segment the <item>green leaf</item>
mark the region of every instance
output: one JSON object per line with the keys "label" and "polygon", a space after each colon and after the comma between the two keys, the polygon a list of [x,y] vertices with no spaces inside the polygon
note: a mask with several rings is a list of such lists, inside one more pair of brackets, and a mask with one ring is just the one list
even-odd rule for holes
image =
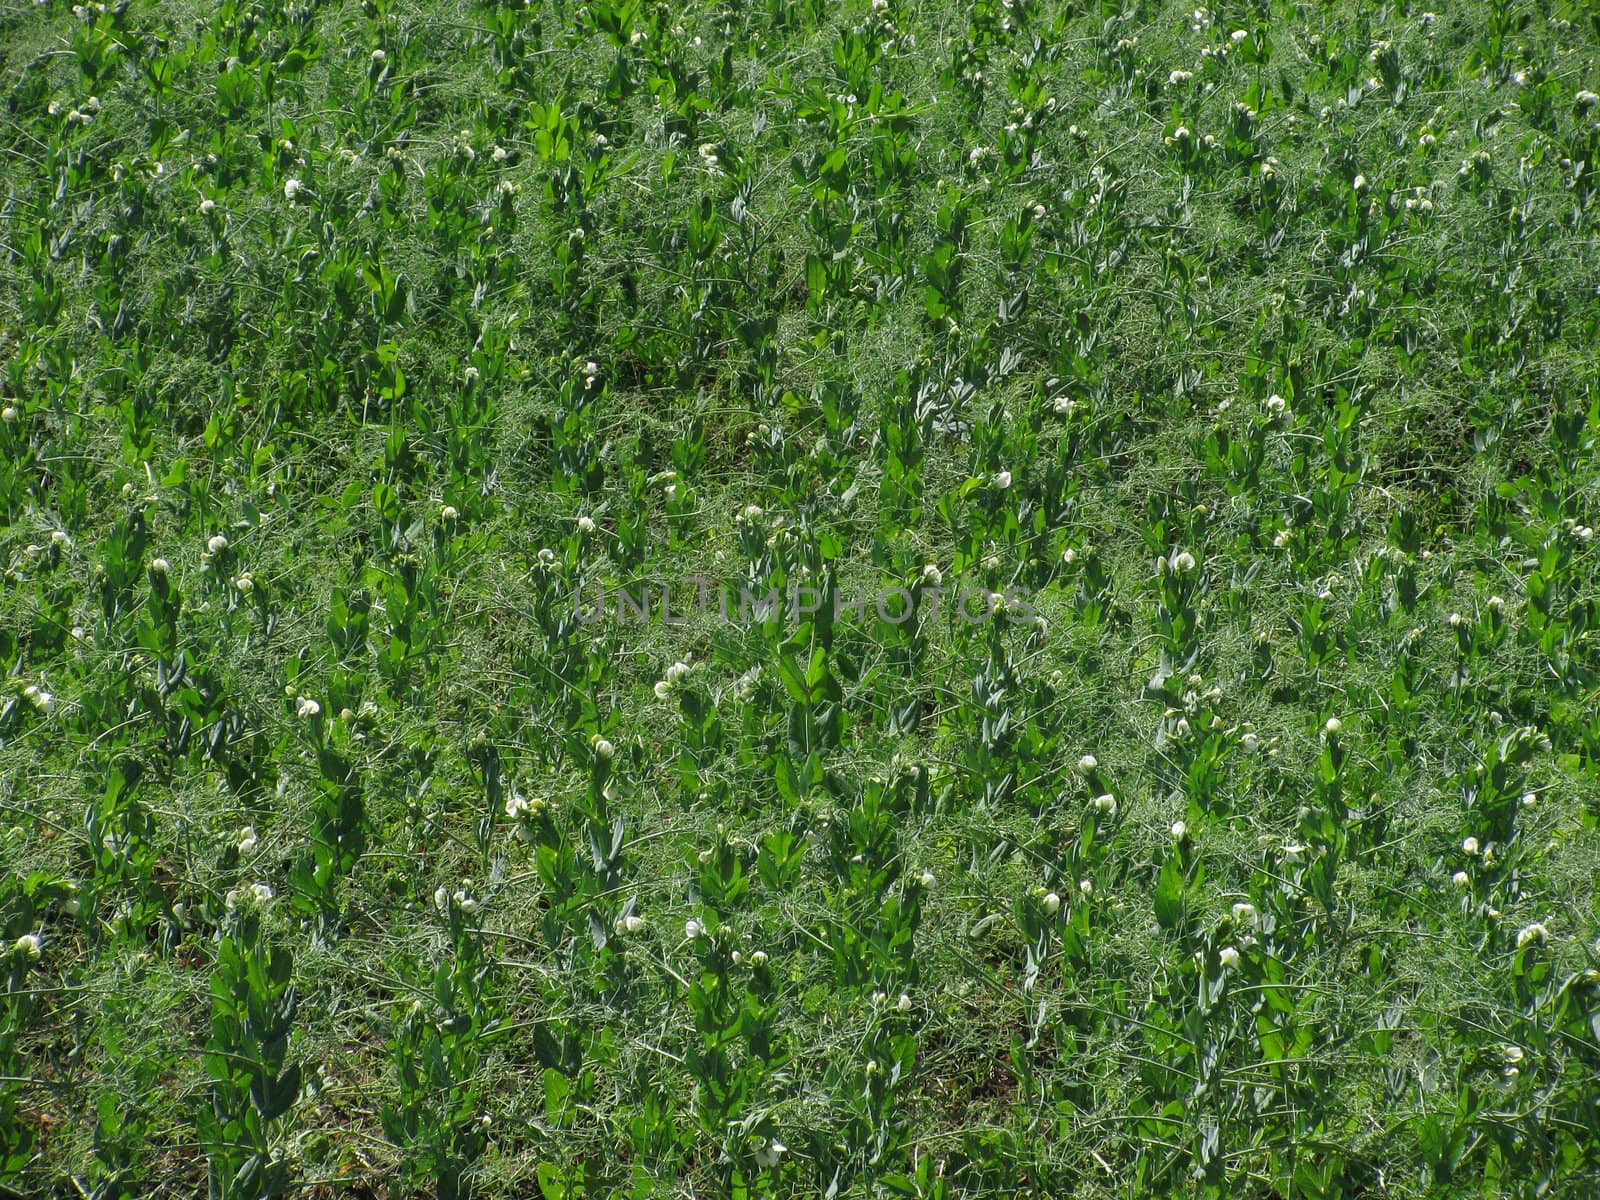
{"label": "green leaf", "polygon": [[1181,866],[1177,857],[1173,856],[1167,859],[1161,870],[1154,896],[1155,914],[1160,925],[1170,931],[1176,931],[1182,922],[1184,913],[1184,884]]}
{"label": "green leaf", "polygon": [[292,1064],[284,1074],[269,1084],[265,1082],[265,1077],[258,1076],[251,1084],[251,1100],[265,1122],[275,1120],[289,1110],[298,1098],[301,1086],[302,1072],[299,1064]]}

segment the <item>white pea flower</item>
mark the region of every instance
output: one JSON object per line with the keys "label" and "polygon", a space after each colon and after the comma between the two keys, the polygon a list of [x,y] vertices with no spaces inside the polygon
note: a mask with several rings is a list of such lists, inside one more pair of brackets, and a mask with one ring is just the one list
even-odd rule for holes
{"label": "white pea flower", "polygon": [[776,1165],[782,1155],[787,1151],[787,1147],[781,1142],[774,1139],[755,1154],[755,1161],[760,1169],[770,1169]]}
{"label": "white pea flower", "polygon": [[1098,768],[1098,763],[1095,757],[1091,754],[1085,754],[1078,760],[1078,766],[1081,771],[1088,772]]}
{"label": "white pea flower", "polygon": [[597,526],[593,519],[586,515],[578,517],[577,523],[577,527],[580,533],[586,535],[590,535],[596,532]]}
{"label": "white pea flower", "polygon": [[220,533],[211,537],[207,543],[207,551],[212,555],[216,555],[221,553],[228,548],[229,542],[226,536]]}
{"label": "white pea flower", "polygon": [[513,791],[505,801],[504,810],[508,820],[518,820],[526,813],[530,811],[530,802],[519,792]]}
{"label": "white pea flower", "polygon": [[1252,904],[1245,902],[1237,902],[1232,907],[1232,915],[1234,922],[1239,924],[1254,923],[1257,917],[1257,912]]}
{"label": "white pea flower", "polygon": [[1260,738],[1256,733],[1248,731],[1242,735],[1240,740],[1241,748],[1248,756],[1256,753],[1260,746]]}
{"label": "white pea flower", "polygon": [[1576,93],[1575,100],[1578,105],[1586,110],[1600,104],[1600,96],[1593,91],[1585,89]]}
{"label": "white pea flower", "polygon": [[372,62],[377,63],[383,63],[386,59],[386,51],[381,48],[375,48],[371,53],[370,57]]}
{"label": "white pea flower", "polygon": [[1477,837],[1469,836],[1462,841],[1462,851],[1467,855],[1471,856],[1476,855],[1479,851],[1479,842]]}
{"label": "white pea flower", "polygon": [[301,180],[297,178],[289,178],[284,183],[283,190],[285,198],[290,202],[294,202],[301,191],[303,187]]}
{"label": "white pea flower", "polygon": [[241,855],[248,854],[254,851],[258,845],[258,836],[253,826],[247,826],[240,832],[240,840],[238,844],[238,850]]}
{"label": "white pea flower", "polygon": [[1059,912],[1061,905],[1061,901],[1059,895],[1054,892],[1050,892],[1043,897],[1043,905],[1047,914],[1054,915]]}
{"label": "white pea flower", "polygon": [[918,881],[923,888],[930,889],[935,885],[936,879],[931,871],[925,869],[918,875]]}
{"label": "white pea flower", "polygon": [[11,405],[7,405],[0,409],[0,420],[7,424],[13,424],[17,422],[18,418],[18,413],[16,407]]}
{"label": "white pea flower", "polygon": [[1170,833],[1173,838],[1178,841],[1184,841],[1187,836],[1187,829],[1186,822],[1179,820],[1172,824],[1170,828]]}
{"label": "white pea flower", "polygon": [[1186,550],[1180,550],[1171,557],[1170,566],[1173,571],[1181,573],[1195,569],[1196,561],[1190,552]]}
{"label": "white pea flower", "polygon": [[614,756],[615,750],[613,743],[604,738],[596,738],[593,743],[593,749],[597,759],[608,760]]}
{"label": "white pea flower", "polygon": [[259,882],[251,885],[251,891],[256,901],[263,904],[271,901],[275,894],[271,886],[263,882]]}
{"label": "white pea flower", "polygon": [[1092,806],[1096,811],[1111,815],[1115,813],[1117,805],[1115,797],[1111,794],[1107,793],[1096,797],[1091,801]]}
{"label": "white pea flower", "polygon": [[1517,948],[1521,949],[1531,944],[1544,945],[1548,940],[1549,935],[1547,928],[1541,923],[1533,923],[1521,929],[1518,934],[1516,942]]}
{"label": "white pea flower", "polygon": [[912,1002],[908,993],[902,992],[897,999],[896,1004],[897,1011],[906,1012],[910,1010],[912,1006]]}
{"label": "white pea flower", "polygon": [[1452,884],[1457,887],[1467,887],[1471,879],[1465,871],[1457,871],[1451,877]]}
{"label": "white pea flower", "polygon": [[930,563],[925,565],[922,572],[922,576],[925,582],[934,587],[939,587],[942,583],[942,571],[934,564]]}
{"label": "white pea flower", "polygon": [[248,595],[253,591],[254,583],[252,576],[247,573],[243,573],[233,581],[235,587],[241,594]]}
{"label": "white pea flower", "polygon": [[760,674],[758,665],[740,676],[733,686],[733,695],[741,701],[748,701],[754,694],[759,682]]}
{"label": "white pea flower", "polygon": [[440,519],[444,522],[448,523],[456,521],[459,516],[457,509],[452,505],[444,505],[440,511]]}
{"label": "white pea flower", "polygon": [[630,914],[622,920],[621,924],[625,932],[632,934],[640,932],[645,927],[645,919],[635,914]]}
{"label": "white pea flower", "polygon": [[1078,887],[1080,894],[1086,897],[1092,895],[1094,889],[1092,881],[1087,878],[1079,882]]}
{"label": "white pea flower", "polygon": [[297,715],[302,718],[313,718],[321,714],[321,706],[315,699],[308,697],[301,697],[297,709]]}
{"label": "white pea flower", "polygon": [[1223,967],[1229,969],[1236,968],[1240,961],[1240,953],[1234,946],[1223,947],[1219,954],[1219,961]]}
{"label": "white pea flower", "polygon": [[1323,727],[1324,733],[1330,736],[1336,735],[1342,730],[1342,722],[1336,717],[1330,717],[1325,723]]}
{"label": "white pea flower", "polygon": [[441,885],[436,890],[434,894],[434,901],[436,908],[442,912],[447,911],[449,900],[449,890],[446,885]]}
{"label": "white pea flower", "polygon": [[1010,487],[1012,482],[1012,473],[1006,470],[1002,470],[992,477],[992,482],[995,487],[1000,490],[1004,490]]}
{"label": "white pea flower", "polygon": [[695,940],[705,936],[706,929],[703,923],[696,919],[691,918],[685,922],[684,931],[686,939]]}
{"label": "white pea flower", "polygon": [[1236,29],[1230,33],[1230,41],[1236,44],[1240,44],[1249,36],[1247,31],[1243,29]]}
{"label": "white pea flower", "polygon": [[164,558],[158,557],[151,561],[150,568],[151,572],[157,575],[166,575],[170,569],[168,561]]}
{"label": "white pea flower", "polygon": [[199,206],[199,210],[202,215],[209,215],[213,213],[217,207],[216,202],[212,199],[207,197],[202,199]]}

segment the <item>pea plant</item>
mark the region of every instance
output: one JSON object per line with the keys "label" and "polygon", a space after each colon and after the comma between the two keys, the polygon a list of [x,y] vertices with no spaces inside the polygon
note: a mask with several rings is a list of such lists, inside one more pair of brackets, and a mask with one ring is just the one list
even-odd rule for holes
{"label": "pea plant", "polygon": [[292,954],[273,943],[263,921],[275,896],[269,884],[259,883],[227,893],[216,967],[211,978],[212,1013],[211,1032],[204,1055],[209,1095],[196,1123],[207,1154],[208,1196],[222,1198],[280,1194],[288,1184],[288,1172],[275,1134],[301,1093],[302,1067],[288,1058],[298,1002]]}

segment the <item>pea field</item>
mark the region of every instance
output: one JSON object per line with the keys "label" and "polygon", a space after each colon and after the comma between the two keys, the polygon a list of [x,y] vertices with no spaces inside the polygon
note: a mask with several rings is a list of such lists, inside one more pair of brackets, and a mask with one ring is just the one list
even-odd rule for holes
{"label": "pea field", "polygon": [[1600,14],[1584,0],[724,0],[121,0],[0,0],[0,1197],[32,1200],[1026,1198],[1042,1200],[1589,1200],[1600,1195],[1600,198]]}

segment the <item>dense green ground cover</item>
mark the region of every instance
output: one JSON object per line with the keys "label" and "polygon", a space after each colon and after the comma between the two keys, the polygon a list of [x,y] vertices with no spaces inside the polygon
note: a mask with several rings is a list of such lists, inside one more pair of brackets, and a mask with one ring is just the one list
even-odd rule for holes
{"label": "dense green ground cover", "polygon": [[[1600,655],[1595,647],[1600,414],[1600,20],[1582,3],[1030,3],[670,4],[9,2],[0,8],[0,668],[0,1194],[55,1197],[492,1196],[1590,1197],[1600,1193]],[[740,614],[739,590],[780,604]]]}

